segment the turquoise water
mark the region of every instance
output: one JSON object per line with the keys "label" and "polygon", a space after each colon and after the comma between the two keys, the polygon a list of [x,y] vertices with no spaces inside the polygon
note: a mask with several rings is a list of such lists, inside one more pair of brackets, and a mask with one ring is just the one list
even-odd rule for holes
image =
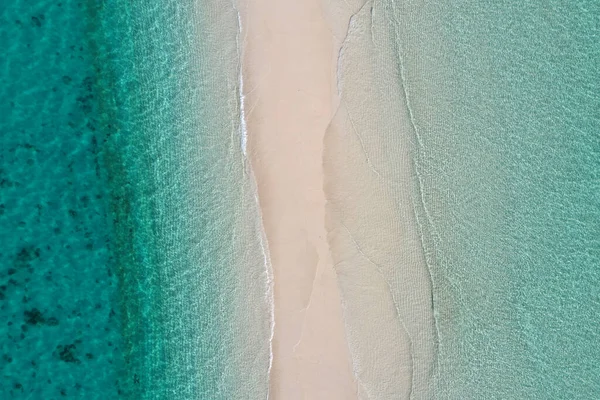
{"label": "turquoise water", "polygon": [[600,338],[598,328],[600,309],[600,16],[600,3],[593,1],[517,1],[483,2],[467,0],[455,2],[438,1],[395,4],[389,14],[396,26],[398,50],[403,69],[405,87],[415,129],[416,170],[420,181],[419,216],[434,287],[434,307],[438,332],[437,370],[433,379],[437,399],[591,399],[600,397]]}
{"label": "turquoise water", "polygon": [[128,390],[121,373],[125,368],[122,314],[119,304],[119,280],[113,254],[115,243],[111,235],[109,197],[102,158],[102,144],[107,132],[101,122],[98,98],[98,77],[94,63],[94,46],[91,41],[86,10],[72,3],[14,1],[0,4],[0,41],[3,51],[0,67],[0,242],[0,318],[1,322],[0,399],[23,398],[51,399],[64,397],[79,398],[115,398]]}
{"label": "turquoise water", "polygon": [[[237,18],[233,9],[200,6],[192,2],[142,2],[100,1],[77,2],[18,1],[0,4],[0,38],[4,51],[0,66],[0,208],[1,276],[2,356],[0,367],[4,382],[0,387],[1,398],[215,398],[260,398],[266,387],[268,318],[264,314],[264,287],[243,281],[251,274],[258,283],[264,268],[257,239],[247,239],[255,228],[248,202],[250,190],[244,176],[237,120]],[[213,17],[210,27],[201,17]],[[246,263],[241,274],[235,267]]]}

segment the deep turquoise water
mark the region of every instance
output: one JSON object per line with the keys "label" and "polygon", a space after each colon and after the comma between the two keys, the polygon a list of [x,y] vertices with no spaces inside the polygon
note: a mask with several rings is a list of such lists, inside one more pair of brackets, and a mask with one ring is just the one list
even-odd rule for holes
{"label": "deep turquoise water", "polygon": [[4,399],[17,398],[116,398],[128,387],[121,372],[125,368],[122,312],[119,299],[119,277],[114,255],[115,243],[110,222],[110,195],[107,184],[102,145],[108,132],[101,117],[96,56],[86,8],[74,2],[16,1],[0,3],[0,41],[3,51],[0,67],[0,232],[1,325],[0,397]]}
{"label": "deep turquoise water", "polygon": [[399,53],[405,76],[405,84],[416,130],[416,168],[420,181],[421,222],[434,286],[434,307],[439,331],[437,369],[434,379],[436,399],[589,399],[600,397],[600,339],[598,325],[600,311],[600,4],[595,1],[515,1],[485,2],[465,1],[404,2],[394,7]]}
{"label": "deep turquoise water", "polygon": [[[258,238],[241,244],[253,221],[245,184],[237,123],[237,18],[231,7],[214,10],[192,2],[83,1],[79,2],[15,1],[0,3],[0,40],[3,50],[0,66],[0,236],[1,322],[0,398],[146,398],[159,399],[212,398],[259,398],[266,389],[263,373],[268,366],[267,319],[262,313],[262,298],[253,301],[249,291],[265,294],[259,283],[251,288],[243,281],[248,274],[258,283],[264,267],[258,253]],[[244,272],[236,271],[235,249],[243,245]],[[213,19],[209,27],[200,17],[210,14]],[[244,320],[233,320],[234,312],[243,313]]]}

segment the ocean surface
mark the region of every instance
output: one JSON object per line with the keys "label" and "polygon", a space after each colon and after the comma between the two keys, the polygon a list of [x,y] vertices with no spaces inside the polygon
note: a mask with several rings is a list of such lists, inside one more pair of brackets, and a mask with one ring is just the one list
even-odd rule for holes
{"label": "ocean surface", "polygon": [[[270,317],[269,280],[251,174],[245,160],[240,119],[239,26],[234,6],[216,1],[13,1],[0,2],[0,281],[0,399],[265,399],[268,389]],[[360,102],[374,92],[357,80],[356,103],[346,105],[351,119],[356,111],[354,151],[366,157],[364,178],[370,182],[387,182],[371,195],[391,198],[384,206],[400,210],[394,218],[372,211],[377,221],[357,220],[352,245],[379,254],[363,266],[389,295],[384,303],[402,318],[389,321],[391,340],[410,338],[411,397],[441,399],[600,399],[600,3],[591,0],[451,1],[384,1],[369,2],[356,20],[351,38],[369,50],[377,68],[364,75],[376,83],[386,104],[380,120]],[[425,269],[410,277],[402,267],[420,264],[420,256],[399,248],[402,230],[414,217]],[[406,144],[411,149],[411,182],[393,182],[408,159],[391,151]],[[421,299],[427,284],[407,287],[415,278],[432,286],[431,302]],[[365,386],[379,390],[377,362]],[[415,313],[416,306],[432,311],[431,325],[424,329],[425,313]],[[366,59],[348,42],[346,59]],[[406,209],[405,189],[411,187],[413,210]],[[399,393],[397,384],[388,382],[382,393]],[[372,240],[384,232],[390,241]],[[390,146],[380,148],[382,133]]]}
{"label": "ocean surface", "polygon": [[242,153],[239,120],[237,15],[232,6],[190,1],[131,2],[127,1],[14,1],[0,3],[0,149],[0,377],[0,399],[116,398],[187,399],[266,398],[270,325],[267,281],[253,197]]}
{"label": "ocean surface", "polygon": [[571,1],[544,0],[483,2],[471,0],[438,1],[391,1],[381,8],[395,28],[398,59],[413,127],[415,163],[419,189],[415,202],[432,279],[437,338],[436,371],[433,376],[434,399],[591,399],[600,397],[600,332],[598,328],[600,308],[600,3],[591,0]]}

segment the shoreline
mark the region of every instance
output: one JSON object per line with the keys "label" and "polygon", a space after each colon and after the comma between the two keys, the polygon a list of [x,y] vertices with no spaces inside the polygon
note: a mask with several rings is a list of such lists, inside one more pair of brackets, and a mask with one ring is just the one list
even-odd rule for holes
{"label": "shoreline", "polygon": [[271,399],[352,399],[427,398],[429,378],[434,371],[435,331],[431,299],[431,282],[420,241],[414,207],[414,177],[412,163],[412,132],[401,83],[395,73],[395,45],[386,12],[369,3],[331,5],[318,0],[297,4],[290,0],[275,4],[262,0],[244,3],[240,13],[243,30],[243,108],[247,130],[247,155],[256,183],[258,201],[272,266],[274,323],[269,383]]}
{"label": "shoreline", "polygon": [[328,232],[333,256],[337,266],[339,286],[345,303],[345,318],[357,379],[360,383],[361,398],[376,399],[429,399],[430,378],[435,372],[435,350],[436,336],[432,297],[432,281],[425,258],[415,212],[417,184],[413,166],[414,134],[399,72],[395,28],[387,10],[371,3],[353,15],[339,63],[341,89],[339,110],[327,133],[324,154],[325,186],[328,202]]}
{"label": "shoreline", "polygon": [[[320,0],[298,3],[290,1],[274,4],[261,1],[242,3],[239,10],[242,33],[244,90],[241,94],[247,130],[247,155],[255,178],[259,205],[273,273],[274,321],[269,385],[270,399],[348,399],[358,398],[350,352],[346,338],[341,298],[325,227],[326,199],[323,187],[323,138],[337,108],[337,62],[341,41],[335,38],[331,26],[325,21]],[[332,20],[344,26],[344,15],[338,13]]]}

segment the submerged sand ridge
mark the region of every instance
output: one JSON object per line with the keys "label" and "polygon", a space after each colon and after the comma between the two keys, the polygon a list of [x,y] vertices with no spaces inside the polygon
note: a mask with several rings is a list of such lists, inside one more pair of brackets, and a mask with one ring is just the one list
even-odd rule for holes
{"label": "submerged sand ridge", "polygon": [[[247,152],[256,182],[264,229],[269,249],[274,281],[274,327],[269,399],[311,399],[408,398],[413,391],[414,341],[415,326],[399,317],[413,303],[395,299],[389,271],[398,253],[388,249],[402,244],[403,228],[394,213],[396,203],[393,195],[369,174],[375,170],[371,160],[364,164],[365,144],[356,137],[356,124],[349,117],[355,106],[339,95],[338,81],[342,50],[352,16],[370,4],[313,0],[247,0],[239,5],[242,27],[244,106],[248,137]],[[372,386],[380,377],[384,390],[378,393]],[[372,246],[373,239],[387,241],[378,248]],[[368,232],[371,238],[360,237],[359,231]],[[357,96],[365,88],[357,87]],[[368,213],[368,207],[378,210]]]}

